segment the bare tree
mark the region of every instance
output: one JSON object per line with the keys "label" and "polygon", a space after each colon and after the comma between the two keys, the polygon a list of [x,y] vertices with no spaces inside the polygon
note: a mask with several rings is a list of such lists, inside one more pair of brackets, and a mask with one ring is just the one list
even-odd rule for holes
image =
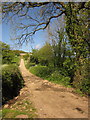
{"label": "bare tree", "polygon": [[[46,29],[49,24],[53,18],[57,18],[64,14],[67,15],[66,6],[67,3],[59,2],[13,2],[15,3],[11,2],[3,2],[2,5],[3,21],[7,19],[7,20],[11,20],[12,18],[13,24],[14,25],[15,25],[16,34],[15,39],[19,41],[20,44],[22,44],[27,41],[32,39],[32,35],[34,35],[37,31]],[[81,3],[80,6],[78,2],[77,7],[79,10],[85,7],[85,3]]]}

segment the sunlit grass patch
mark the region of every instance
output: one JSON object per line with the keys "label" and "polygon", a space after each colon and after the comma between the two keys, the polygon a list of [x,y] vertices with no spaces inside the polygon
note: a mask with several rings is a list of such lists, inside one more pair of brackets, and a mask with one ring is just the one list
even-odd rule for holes
{"label": "sunlit grass patch", "polygon": [[14,118],[18,115],[22,114],[26,115],[26,112],[21,111],[17,110],[7,109],[3,109],[2,112],[2,118]]}
{"label": "sunlit grass patch", "polygon": [[16,116],[20,115],[24,114],[22,115],[26,115],[29,117],[27,118],[32,118],[38,116],[36,114],[36,110],[31,102],[27,100],[25,100],[21,101],[23,100],[17,102],[13,105],[12,106],[11,108],[4,109],[3,107],[2,113],[2,117],[5,118],[16,118]]}

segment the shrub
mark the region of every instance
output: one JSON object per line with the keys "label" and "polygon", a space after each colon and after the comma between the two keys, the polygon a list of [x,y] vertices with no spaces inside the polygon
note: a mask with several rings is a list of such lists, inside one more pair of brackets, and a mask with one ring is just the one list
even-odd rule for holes
{"label": "shrub", "polygon": [[81,64],[83,65],[79,67],[75,73],[74,80],[73,84],[75,88],[80,90],[82,92],[90,96],[90,61],[85,61],[85,63]]}
{"label": "shrub", "polygon": [[68,77],[61,75],[59,71],[54,71],[48,79],[50,81],[52,81],[56,83],[60,83],[67,86],[68,85],[70,85],[70,77]]}
{"label": "shrub", "polygon": [[15,55],[11,50],[2,50],[2,64],[11,64],[13,59]]}
{"label": "shrub", "polygon": [[24,60],[27,60],[29,58],[29,54],[28,53],[24,55],[23,56]]}
{"label": "shrub", "polygon": [[31,67],[36,65],[37,64],[33,63],[28,62],[27,64],[26,62],[26,68],[29,69]]}
{"label": "shrub", "polygon": [[81,91],[89,95],[90,97],[90,58],[85,64],[82,69],[82,71],[81,71],[84,79],[82,81],[82,85],[81,83],[82,87]]}
{"label": "shrub", "polygon": [[28,61],[36,64],[38,64],[39,63],[38,58],[37,56],[31,55],[30,56],[30,61]]}
{"label": "shrub", "polygon": [[[39,66],[34,66],[34,67],[30,68],[30,72],[32,72],[34,74],[45,79],[48,79],[49,81],[55,82],[55,83],[59,83],[60,84],[60,83],[66,86],[68,85],[70,85],[70,77],[68,77],[61,74],[60,74],[60,71],[54,71],[53,67],[52,69],[46,66],[41,66],[39,65]],[[53,72],[54,71],[54,72]]]}
{"label": "shrub", "polygon": [[18,95],[21,88],[23,87],[24,83],[23,79],[19,70],[17,66],[13,64],[14,65],[8,65],[4,67],[2,67],[2,100],[3,104],[7,101],[13,98],[13,97]]}
{"label": "shrub", "polygon": [[84,79],[81,84],[81,89],[80,90],[84,93],[90,96],[90,79]]}
{"label": "shrub", "polygon": [[31,72],[36,75],[43,78],[47,78],[52,72],[52,71],[49,67],[45,66],[43,66],[37,65],[39,66],[35,66],[30,68],[30,72]]}
{"label": "shrub", "polygon": [[12,61],[12,63],[17,64],[19,67],[20,63],[20,56],[15,56]]}

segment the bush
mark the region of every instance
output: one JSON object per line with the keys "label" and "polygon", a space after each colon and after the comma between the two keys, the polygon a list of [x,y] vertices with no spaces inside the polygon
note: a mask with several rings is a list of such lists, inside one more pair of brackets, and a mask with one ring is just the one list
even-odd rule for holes
{"label": "bush", "polygon": [[24,55],[23,56],[24,60],[30,59],[29,58],[29,54],[28,53]]}
{"label": "bush", "polygon": [[52,72],[52,71],[49,67],[45,66],[43,66],[37,65],[39,66],[35,66],[30,68],[30,72],[31,72],[36,75],[43,78],[47,78]]}
{"label": "bush", "polygon": [[80,90],[84,93],[90,96],[90,79],[85,79],[82,81],[81,88]]}
{"label": "bush", "polygon": [[13,59],[15,55],[13,52],[14,51],[7,50],[3,50],[2,53],[2,64],[11,64]]}
{"label": "bush", "polygon": [[20,63],[20,56],[15,56],[12,61],[12,63],[17,64],[19,67]]}
{"label": "bush", "polygon": [[83,66],[81,72],[81,74],[83,77],[81,85],[82,86],[81,89],[82,92],[89,95],[90,97],[90,58]]}
{"label": "bush", "polygon": [[35,66],[37,64],[28,62],[27,64],[26,62],[26,68],[29,69],[31,67]]}
{"label": "bush", "polygon": [[18,66],[17,66],[13,64],[14,65],[8,65],[4,67],[2,67],[2,100],[3,104],[7,101],[18,95],[21,88],[23,87],[24,83],[23,79],[20,72],[18,68]]}
{"label": "bush", "polygon": [[75,73],[74,80],[73,84],[75,88],[80,90],[82,92],[90,96],[90,61],[85,61],[85,63],[81,64],[83,65],[79,67]]}
{"label": "bush", "polygon": [[68,85],[70,85],[70,77],[68,77],[61,75],[59,71],[54,71],[48,79],[50,81],[52,81],[56,83],[60,83],[67,86]]}
{"label": "bush", "polygon": [[30,61],[29,62],[37,64],[39,64],[38,58],[36,56],[32,55],[30,55]]}
{"label": "bush", "polygon": [[[60,71],[54,71],[53,67],[52,69],[46,66],[40,66],[40,65],[39,66],[34,66],[34,67],[30,68],[30,72],[32,72],[34,74],[42,78],[41,78],[48,79],[49,81],[55,82],[55,83],[63,84],[63,85],[67,86],[67,85],[70,85],[70,77],[64,76],[60,74]],[[54,72],[53,72],[54,71]]]}

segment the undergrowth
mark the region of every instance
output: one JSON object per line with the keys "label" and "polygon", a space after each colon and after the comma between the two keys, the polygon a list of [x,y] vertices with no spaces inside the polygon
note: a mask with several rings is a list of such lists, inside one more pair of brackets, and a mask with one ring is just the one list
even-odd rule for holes
{"label": "undergrowth", "polygon": [[68,87],[69,85],[70,87],[70,77],[62,75],[60,72],[60,71],[52,69],[54,68],[51,69],[50,67],[38,65],[37,66],[31,67],[29,69],[31,73],[35,74],[35,75],[40,77],[44,79],[46,79],[52,82],[59,84],[61,84]]}

